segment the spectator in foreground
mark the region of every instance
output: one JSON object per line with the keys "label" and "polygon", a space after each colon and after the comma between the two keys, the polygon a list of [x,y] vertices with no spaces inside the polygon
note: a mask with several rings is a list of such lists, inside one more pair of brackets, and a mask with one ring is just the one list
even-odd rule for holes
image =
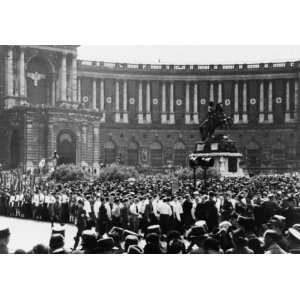
{"label": "spectator in foreground", "polygon": [[10,239],[10,231],[8,227],[0,229],[0,254],[7,254],[9,253],[8,246]]}

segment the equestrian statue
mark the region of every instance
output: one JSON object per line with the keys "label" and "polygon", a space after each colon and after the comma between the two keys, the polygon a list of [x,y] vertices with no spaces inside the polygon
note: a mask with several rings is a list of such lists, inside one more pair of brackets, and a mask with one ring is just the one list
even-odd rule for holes
{"label": "equestrian statue", "polygon": [[213,135],[216,129],[228,129],[232,127],[233,123],[232,118],[227,116],[224,112],[223,106],[222,103],[217,103],[214,109],[214,103],[210,100],[208,107],[208,115],[207,117],[204,121],[200,123],[199,128],[202,139],[202,141],[206,141],[209,138],[213,137]]}

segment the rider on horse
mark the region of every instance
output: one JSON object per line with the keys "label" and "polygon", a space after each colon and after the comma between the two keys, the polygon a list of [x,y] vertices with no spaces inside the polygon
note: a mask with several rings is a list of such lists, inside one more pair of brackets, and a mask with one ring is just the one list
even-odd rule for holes
{"label": "rider on horse", "polygon": [[220,128],[227,128],[231,126],[232,122],[231,118],[225,115],[222,103],[217,103],[215,109],[213,107],[214,104],[211,100],[208,106],[208,115],[207,119],[202,122],[199,127],[202,138],[203,141],[210,137],[214,134],[215,129]]}

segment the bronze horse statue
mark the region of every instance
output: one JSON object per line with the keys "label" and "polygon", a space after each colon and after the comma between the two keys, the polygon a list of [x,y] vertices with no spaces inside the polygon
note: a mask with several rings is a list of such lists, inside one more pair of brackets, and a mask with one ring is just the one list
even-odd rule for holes
{"label": "bronze horse statue", "polygon": [[203,141],[206,141],[207,139],[212,137],[216,129],[226,129],[226,130],[232,127],[233,123],[233,121],[231,117],[226,116],[223,109],[222,104],[218,103],[215,108],[210,114],[209,112],[208,118],[203,121],[199,126],[200,133]]}

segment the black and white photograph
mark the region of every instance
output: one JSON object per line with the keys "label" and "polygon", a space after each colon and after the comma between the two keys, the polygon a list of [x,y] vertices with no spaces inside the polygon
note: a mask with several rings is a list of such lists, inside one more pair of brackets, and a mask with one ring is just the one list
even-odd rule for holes
{"label": "black and white photograph", "polygon": [[296,1],[180,0],[109,0],[65,1],[12,0],[1,3],[0,36],[0,297],[4,299],[40,300],[69,299],[120,299],[141,300],[166,299],[245,300],[268,299],[277,300],[297,298],[300,240],[300,60],[299,5]]}
{"label": "black and white photograph", "polygon": [[[266,62],[221,64],[166,64],[164,52],[185,53],[192,59],[192,54],[210,52],[211,60],[215,49],[230,52],[263,50],[265,47],[204,47],[148,46],[143,47],[56,45],[4,45],[0,47],[1,65],[1,168],[0,237],[1,253],[60,254],[273,254],[300,253],[300,145],[298,123],[300,115],[299,104],[299,82],[300,60]],[[153,52],[161,54],[156,63],[115,62],[83,59],[82,54],[113,56],[118,62],[118,53],[130,56],[135,52],[149,61]],[[289,53],[289,47],[274,47],[266,48],[279,53]]]}

